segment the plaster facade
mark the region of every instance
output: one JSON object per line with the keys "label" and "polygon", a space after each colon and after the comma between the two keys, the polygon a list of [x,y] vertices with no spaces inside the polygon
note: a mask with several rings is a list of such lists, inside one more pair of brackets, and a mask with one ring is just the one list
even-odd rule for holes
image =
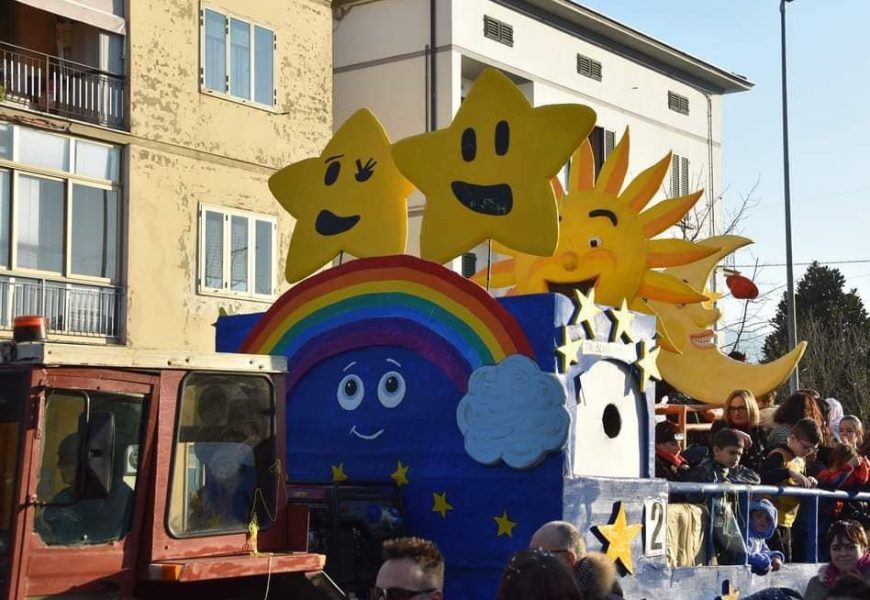
{"label": "plaster facade", "polygon": [[[663,157],[670,150],[689,161],[690,189],[706,188],[701,203],[708,202],[714,218],[706,220],[701,238],[720,232],[722,224],[722,173],[721,95],[751,88],[751,83],[582,7],[560,0],[438,0],[434,1],[435,37],[431,36],[431,0],[379,0],[364,2],[336,1],[335,22],[335,123],[338,127],[359,106],[369,106],[380,117],[393,140],[428,130],[431,105],[430,88],[435,90],[436,127],[445,127],[458,109],[463,96],[482,69],[490,65],[510,75],[535,106],[557,103],[580,103],[592,107],[598,115],[597,125],[615,133],[616,141],[628,127],[631,133],[631,152],[627,181]],[[485,16],[511,26],[510,45],[484,36]],[[601,81],[577,73],[578,54],[602,63]],[[667,107],[669,90],[688,99],[688,115]],[[425,200],[417,193],[411,201],[411,222],[420,218]],[[486,265],[486,249],[477,247],[477,265]],[[419,253],[418,237],[409,237],[409,253]],[[435,46],[434,88],[428,49]],[[668,177],[658,199],[670,194]]]}

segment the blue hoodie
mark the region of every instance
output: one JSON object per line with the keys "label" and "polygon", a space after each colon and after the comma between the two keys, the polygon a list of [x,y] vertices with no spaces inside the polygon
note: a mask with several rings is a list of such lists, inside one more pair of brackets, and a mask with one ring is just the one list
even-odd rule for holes
{"label": "blue hoodie", "polygon": [[[749,547],[748,562],[751,566],[753,573],[763,575],[770,571],[772,559],[777,558],[784,562],[784,556],[782,552],[769,550],[766,541],[773,535],[777,522],[777,510],[769,500],[762,499],[752,501],[749,508]],[[764,531],[759,531],[755,529],[751,514],[757,510],[764,510],[770,518],[770,526]]]}

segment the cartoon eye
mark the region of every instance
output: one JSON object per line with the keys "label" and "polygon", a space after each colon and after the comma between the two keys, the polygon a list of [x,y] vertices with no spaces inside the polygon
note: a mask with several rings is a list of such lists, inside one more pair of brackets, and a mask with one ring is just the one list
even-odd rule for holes
{"label": "cartoon eye", "polygon": [[364,386],[363,382],[357,375],[349,374],[340,381],[337,392],[337,398],[340,405],[344,410],[351,411],[359,407],[363,399],[364,393]]}
{"label": "cartoon eye", "polygon": [[328,186],[334,184],[338,177],[341,169],[341,165],[339,161],[335,160],[328,165],[324,177],[324,184]]}
{"label": "cartoon eye", "polygon": [[462,132],[461,145],[461,151],[463,159],[467,162],[470,162],[474,160],[476,156],[476,134],[474,128],[467,128]]}
{"label": "cartoon eye", "polygon": [[590,247],[593,248],[597,248],[601,246],[603,242],[602,241],[599,237],[591,237],[588,242]]}
{"label": "cartoon eye", "polygon": [[495,129],[495,150],[497,155],[502,156],[506,154],[509,148],[510,136],[510,131],[508,122],[503,120],[498,122]]}
{"label": "cartoon eye", "polygon": [[377,163],[373,158],[369,158],[364,166],[359,158],[355,162],[357,170],[355,177],[356,181],[360,182],[364,182],[371,178],[374,172],[374,168]]}
{"label": "cartoon eye", "polygon": [[404,398],[406,390],[406,384],[402,375],[395,371],[391,371],[384,374],[379,381],[378,390],[378,398],[381,404],[387,408],[394,408],[400,404]]}

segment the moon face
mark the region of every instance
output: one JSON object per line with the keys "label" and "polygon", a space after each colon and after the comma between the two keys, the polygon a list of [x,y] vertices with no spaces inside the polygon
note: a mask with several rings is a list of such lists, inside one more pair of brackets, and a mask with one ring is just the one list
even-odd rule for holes
{"label": "moon face", "polygon": [[[754,365],[734,360],[722,353],[717,344],[714,326],[722,314],[709,302],[681,305],[650,301],[651,305],[662,321],[674,346],[681,354],[662,348],[657,364],[663,378],[677,389],[701,402],[711,404],[723,404],[729,393],[737,387],[747,388],[757,396],[778,388],[796,367],[804,352],[807,343],[802,342],[789,353],[770,363]],[[746,238],[735,236],[718,236],[699,242],[703,245],[715,246],[722,249],[708,257],[685,266],[666,268],[665,272],[681,279],[696,289],[708,291],[707,283],[716,264],[737,249],[752,242]]]}

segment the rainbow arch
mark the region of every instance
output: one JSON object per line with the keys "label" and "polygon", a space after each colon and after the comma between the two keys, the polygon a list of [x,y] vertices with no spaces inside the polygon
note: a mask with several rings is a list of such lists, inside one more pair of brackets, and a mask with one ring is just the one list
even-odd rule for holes
{"label": "rainbow arch", "polygon": [[278,299],[250,332],[240,348],[241,352],[287,356],[290,361],[289,386],[293,384],[313,366],[335,354],[368,346],[392,345],[410,348],[437,366],[464,392],[469,374],[480,366],[497,363],[513,353],[534,356],[529,342],[516,319],[484,290],[473,282],[439,265],[410,256],[399,255],[356,260],[323,272],[296,285]]}

